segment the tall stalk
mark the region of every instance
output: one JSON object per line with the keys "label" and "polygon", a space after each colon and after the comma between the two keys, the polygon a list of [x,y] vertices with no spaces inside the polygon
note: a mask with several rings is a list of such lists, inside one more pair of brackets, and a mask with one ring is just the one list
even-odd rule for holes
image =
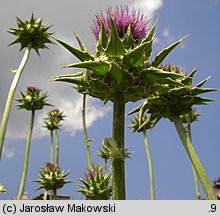
{"label": "tall stalk", "polygon": [[4,111],[1,124],[0,133],[0,159],[1,159],[3,147],[6,131],[9,118],[11,108],[13,99],[16,89],[17,86],[22,73],[27,62],[30,54],[31,48],[31,44],[29,44],[25,52],[21,62],[16,72],[12,83],[9,91],[7,100],[6,102]]}
{"label": "tall stalk", "polygon": [[17,199],[20,200],[22,199],[22,196],[24,192],[24,188],[26,180],[28,168],[29,160],[29,156],[31,140],[33,128],[34,123],[35,111],[36,110],[32,110],[31,115],[31,119],[29,125],[29,129],[26,145],[25,155],[24,162],[23,170],[20,186]]}
{"label": "tall stalk", "polygon": [[186,151],[194,167],[202,185],[207,197],[207,199],[212,200],[216,200],[217,198],[211,183],[205,170],[200,159],[199,158],[190,140],[190,138],[188,134],[186,134],[185,130],[179,117],[173,117],[172,120],[174,123],[179,136]]}
{"label": "tall stalk", "polygon": [[[113,106],[113,138],[116,143],[118,148],[123,151],[124,149],[124,134],[125,114],[125,100],[124,96],[122,92],[117,92],[114,97]],[[112,161],[112,179],[113,195],[113,199],[116,200],[125,200],[126,198],[125,183],[125,164],[123,159],[121,158],[117,158]]]}
{"label": "tall stalk", "polygon": [[83,100],[82,115],[82,120],[83,130],[84,140],[87,157],[88,163],[88,168],[91,169],[92,169],[92,162],[90,150],[90,140],[88,138],[86,124],[85,110],[86,108],[86,94],[83,94]]}
{"label": "tall stalk", "polygon": [[59,140],[58,133],[58,129],[55,129],[55,135],[56,149],[56,163],[58,166],[59,162]]}
{"label": "tall stalk", "polygon": [[52,163],[53,165],[54,161],[54,151],[53,136],[53,130],[51,130],[50,133],[50,163]]}
{"label": "tall stalk", "polygon": [[155,200],[155,195],[154,182],[153,167],[151,155],[149,145],[147,136],[146,131],[147,130],[143,131],[145,145],[147,157],[149,170],[150,183],[151,199],[151,200]]}
{"label": "tall stalk", "polygon": [[[194,180],[196,193],[196,199],[199,200],[201,199],[201,195],[200,190],[198,177],[195,169],[193,165],[192,164],[192,168]],[[192,144],[192,139],[191,128],[191,124],[189,123],[187,123],[187,128],[188,134],[191,142]]]}

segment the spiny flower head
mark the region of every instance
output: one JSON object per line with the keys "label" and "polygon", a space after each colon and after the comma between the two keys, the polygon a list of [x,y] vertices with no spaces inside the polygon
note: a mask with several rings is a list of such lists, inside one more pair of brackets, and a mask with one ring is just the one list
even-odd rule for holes
{"label": "spiny flower head", "polygon": [[164,71],[172,72],[177,73],[179,74],[183,72],[183,70],[181,68],[174,64],[168,63],[166,64],[162,63],[156,68],[161,69]]}
{"label": "spiny flower head", "polygon": [[190,112],[184,115],[181,115],[180,117],[182,121],[182,123],[183,123],[187,124],[192,123],[196,121],[198,121],[198,117],[202,115],[194,109],[193,108]]}
{"label": "spiny flower head", "polygon": [[133,129],[133,132],[143,132],[149,129],[153,128],[153,123],[154,123],[150,118],[148,115],[144,115],[140,117],[140,115],[136,115],[132,120],[132,125],[129,125],[128,127]]}
{"label": "spiny flower head", "polygon": [[65,115],[64,117],[63,112],[59,111],[59,109],[51,109],[53,110],[49,111],[47,115],[49,116],[46,118],[45,119],[45,124],[47,129],[50,130],[54,130],[59,129],[60,125],[61,127],[60,123],[63,119],[64,120]]}
{"label": "spiny flower head", "polygon": [[133,7],[133,11],[129,11],[129,9],[127,5],[119,5],[121,6],[116,6],[114,10],[110,7],[109,6],[106,10],[106,16],[104,17],[103,18],[102,13],[96,15],[96,19],[93,20],[93,24],[91,26],[91,30],[96,39],[97,40],[98,40],[101,27],[101,23],[103,22],[107,35],[109,35],[110,29],[110,16],[112,17],[116,25],[117,31],[120,38],[123,38],[127,32],[128,31],[128,27],[130,26],[132,35],[135,40],[139,40],[144,39],[146,35],[149,27],[149,22],[144,14],[140,14],[142,13],[138,10],[137,12]]}
{"label": "spiny flower head", "polygon": [[44,93],[40,94],[41,92],[42,91],[38,88],[34,87],[30,86],[32,87],[28,87],[24,95],[21,91],[22,99],[21,99],[16,100],[19,102],[18,109],[34,110],[38,110],[42,109],[45,105],[51,105],[47,103],[46,104],[47,97],[47,93]]}
{"label": "spiny flower head", "polygon": [[93,165],[92,169],[90,169],[86,172],[85,177],[86,175],[86,179],[84,179],[80,178],[80,181],[84,184],[80,186],[80,190],[78,192],[82,193],[86,198],[86,200],[109,200],[112,194],[112,188],[110,185],[111,175],[109,174],[103,173],[102,169],[100,165]]}
{"label": "spiny flower head", "polygon": [[30,19],[26,19],[26,21],[24,22],[18,18],[17,19],[17,23],[18,27],[17,29],[13,28],[10,28],[8,32],[16,36],[17,37],[15,41],[13,41],[10,45],[17,43],[20,43],[21,47],[20,50],[30,45],[37,53],[39,56],[39,49],[47,48],[46,43],[52,43],[49,38],[53,33],[49,33],[48,30],[51,26],[44,25],[41,18],[37,19],[35,19],[33,13]]}
{"label": "spiny flower head", "polygon": [[61,188],[67,183],[73,182],[71,181],[66,181],[65,179],[68,175],[70,173],[64,173],[64,171],[62,171],[58,165],[51,163],[47,163],[40,169],[39,174],[40,172],[40,179],[38,180],[33,181],[36,182],[41,185],[37,190],[44,188],[46,191],[51,190],[56,190]]}

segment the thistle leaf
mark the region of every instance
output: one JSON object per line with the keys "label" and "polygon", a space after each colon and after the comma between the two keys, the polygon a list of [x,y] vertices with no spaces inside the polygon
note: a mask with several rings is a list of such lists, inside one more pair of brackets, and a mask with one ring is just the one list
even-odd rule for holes
{"label": "thistle leaf", "polygon": [[102,75],[106,74],[109,70],[110,68],[110,64],[106,62],[102,61],[83,61],[85,62],[81,62],[64,66],[64,68],[68,68],[72,67],[77,68],[82,68],[90,70],[95,74],[98,75]]}
{"label": "thistle leaf", "polygon": [[219,90],[215,88],[205,88],[196,87],[192,88],[191,92],[194,96],[199,94],[215,91]]}
{"label": "thistle leaf", "polygon": [[68,50],[70,52],[80,60],[83,61],[93,60],[95,58],[87,51],[82,51],[73,47],[66,43],[60,40],[55,38],[55,40]]}
{"label": "thistle leaf", "polygon": [[117,65],[117,64],[113,62],[111,65],[110,71],[109,71],[111,74],[113,78],[116,82],[118,85],[123,84],[129,85],[130,84],[133,82],[133,78],[131,74],[128,71],[124,70]]}
{"label": "thistle leaf", "polygon": [[100,52],[100,53],[104,52],[105,47],[106,48],[108,41],[108,37],[106,33],[104,24],[102,21],[101,26],[100,32],[99,34],[99,38],[97,43],[96,52]]}
{"label": "thistle leaf", "polygon": [[144,63],[145,57],[145,53],[147,49],[148,56],[151,51],[152,41],[149,41],[144,43],[132,50],[127,53],[124,57],[124,63],[130,65],[134,67],[142,66]]}
{"label": "thistle leaf", "polygon": [[164,49],[157,55],[155,59],[152,63],[152,66],[157,67],[166,57],[173,49],[185,39],[188,35],[187,35],[178,41],[174,43],[168,47]]}
{"label": "thistle leaf", "polygon": [[153,67],[150,67],[148,68],[144,70],[143,69],[143,73],[145,73],[149,76],[154,79],[168,78],[177,79],[183,77],[181,74],[179,74],[172,72],[167,72],[157,68]]}
{"label": "thistle leaf", "polygon": [[80,39],[76,33],[74,32],[73,32],[76,39],[79,45],[81,50],[86,52],[87,50],[86,46],[84,44]]}
{"label": "thistle leaf", "polygon": [[196,85],[195,87],[199,87],[200,88],[212,77],[210,76],[208,77]]}
{"label": "thistle leaf", "polygon": [[110,15],[110,36],[108,43],[107,42],[106,54],[111,57],[122,58],[125,52],[125,49],[123,43],[120,38],[118,34],[116,26],[114,22],[114,21]]}
{"label": "thistle leaf", "polygon": [[135,43],[135,41],[132,35],[131,26],[129,25],[128,29],[125,35],[123,40],[123,44],[125,48],[125,49],[129,49],[133,47]]}
{"label": "thistle leaf", "polygon": [[151,41],[154,35],[155,29],[157,25],[158,21],[158,18],[153,25],[150,31],[146,37],[144,41],[144,42],[149,41]]}

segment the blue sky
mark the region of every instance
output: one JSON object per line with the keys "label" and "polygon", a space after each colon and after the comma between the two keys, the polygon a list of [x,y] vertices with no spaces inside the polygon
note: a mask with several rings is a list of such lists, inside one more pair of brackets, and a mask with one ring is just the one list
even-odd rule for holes
{"label": "blue sky", "polygon": [[[201,67],[196,75],[195,83],[211,75],[211,79],[207,82],[206,87],[213,87],[220,88],[220,74],[219,70],[220,48],[220,28],[219,24],[220,16],[220,1],[216,0],[184,1],[159,0],[131,1],[88,1],[84,0],[78,1],[65,0],[61,1],[48,0],[34,1],[21,0],[17,2],[10,0],[3,0],[0,15],[1,20],[0,27],[0,65],[1,71],[0,88],[1,92],[0,99],[0,117],[2,113],[4,104],[13,75],[8,71],[17,67],[22,56],[23,52],[19,53],[19,46],[6,47],[14,38],[5,31],[10,27],[16,27],[15,17],[17,16],[23,19],[30,16],[33,11],[37,17],[42,17],[45,22],[53,25],[50,31],[54,31],[56,36],[74,44],[76,43],[71,32],[75,30],[92,52],[95,48],[95,41],[90,31],[91,20],[100,9],[104,10],[108,5],[123,4],[134,5],[151,18],[152,22],[159,17],[153,55],[176,40],[188,34],[188,38],[172,52],[164,62],[174,63],[190,72],[195,67]],[[60,67],[77,60],[61,47],[52,45],[49,50],[42,50],[40,58],[33,52],[21,79],[18,89],[23,91],[27,86],[36,85],[48,92],[50,96],[49,101],[65,112],[67,116],[60,133],[60,164],[63,170],[70,170],[69,178],[75,182],[67,185],[58,193],[70,196],[74,199],[82,199],[81,195],[76,192],[79,183],[78,178],[83,177],[87,166],[86,154],[84,149],[80,110],[82,100],[81,96],[73,90],[69,84],[48,82],[53,76],[70,72]],[[191,165],[173,126],[168,120],[161,120],[154,130],[148,132],[149,142],[152,154],[155,176],[155,185],[156,199],[195,199],[195,192]],[[27,133],[27,126],[31,113],[16,110],[16,103],[15,101],[10,119],[4,150],[4,155],[0,163],[0,181],[6,188],[8,192],[0,195],[0,199],[12,199],[18,192],[23,164],[24,151]],[[204,95],[216,100],[208,106],[201,106],[196,109],[203,114],[198,121],[192,125],[193,135],[193,143],[206,169],[211,181],[220,176],[219,166],[220,162],[220,135],[219,131],[220,125],[220,99],[219,92],[215,92]],[[150,199],[148,168],[142,134],[134,134],[126,128],[126,145],[132,153],[132,159],[126,159],[126,190],[128,199]],[[95,154],[99,150],[103,137],[111,137],[112,115],[112,104],[108,103],[104,108],[98,99],[89,98],[87,118],[88,126],[88,136],[95,141],[90,145],[94,162],[102,162]],[[31,146],[29,170],[25,189],[30,197],[40,194],[34,190],[39,186],[31,181],[38,178],[38,170],[45,162],[49,161],[49,134],[42,127],[42,118],[48,110],[37,112],[34,137]],[[128,103],[126,107],[127,113],[140,103]],[[131,117],[126,117],[126,126],[130,124]],[[15,97],[19,97],[19,90]]]}

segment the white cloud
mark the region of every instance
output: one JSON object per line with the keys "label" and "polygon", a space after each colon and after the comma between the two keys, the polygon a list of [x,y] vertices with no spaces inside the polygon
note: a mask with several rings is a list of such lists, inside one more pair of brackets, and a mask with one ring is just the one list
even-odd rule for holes
{"label": "white cloud", "polygon": [[5,157],[10,159],[14,157],[15,153],[15,148],[11,148],[6,146],[4,146],[3,151],[3,156],[5,156]]}
{"label": "white cloud", "polygon": [[[164,29],[162,33],[162,37],[163,37],[166,43],[166,44],[170,45],[171,44],[178,40],[178,39],[171,31],[169,27],[168,27]],[[180,46],[181,49],[185,49],[185,44],[182,42]]]}
{"label": "white cloud", "polygon": [[[82,115],[81,111],[82,105],[82,95],[76,94],[72,94],[76,96],[71,98],[71,100],[66,99],[62,99],[58,101],[56,101],[56,105],[59,109],[59,110],[64,112],[65,117],[63,122],[62,123],[62,130],[69,132],[72,136],[77,131],[82,129]],[[101,118],[108,112],[109,108],[108,106],[104,107],[100,105],[95,104],[93,99],[92,98],[88,98],[86,102],[86,123],[88,128],[97,120]],[[39,115],[38,116],[33,137],[36,138],[42,137],[48,135],[48,130],[43,127],[44,125],[44,119],[47,115],[47,110],[46,110]]]}
{"label": "white cloud", "polygon": [[162,37],[166,39],[166,42],[171,43],[175,41],[176,39],[176,38],[171,32],[169,27],[167,27],[167,28],[163,30]]}
{"label": "white cloud", "polygon": [[139,1],[134,1],[132,5],[133,6],[138,9],[140,9],[146,14],[149,19],[150,19],[154,18],[156,11],[162,7],[163,5],[163,0],[137,0]]}

